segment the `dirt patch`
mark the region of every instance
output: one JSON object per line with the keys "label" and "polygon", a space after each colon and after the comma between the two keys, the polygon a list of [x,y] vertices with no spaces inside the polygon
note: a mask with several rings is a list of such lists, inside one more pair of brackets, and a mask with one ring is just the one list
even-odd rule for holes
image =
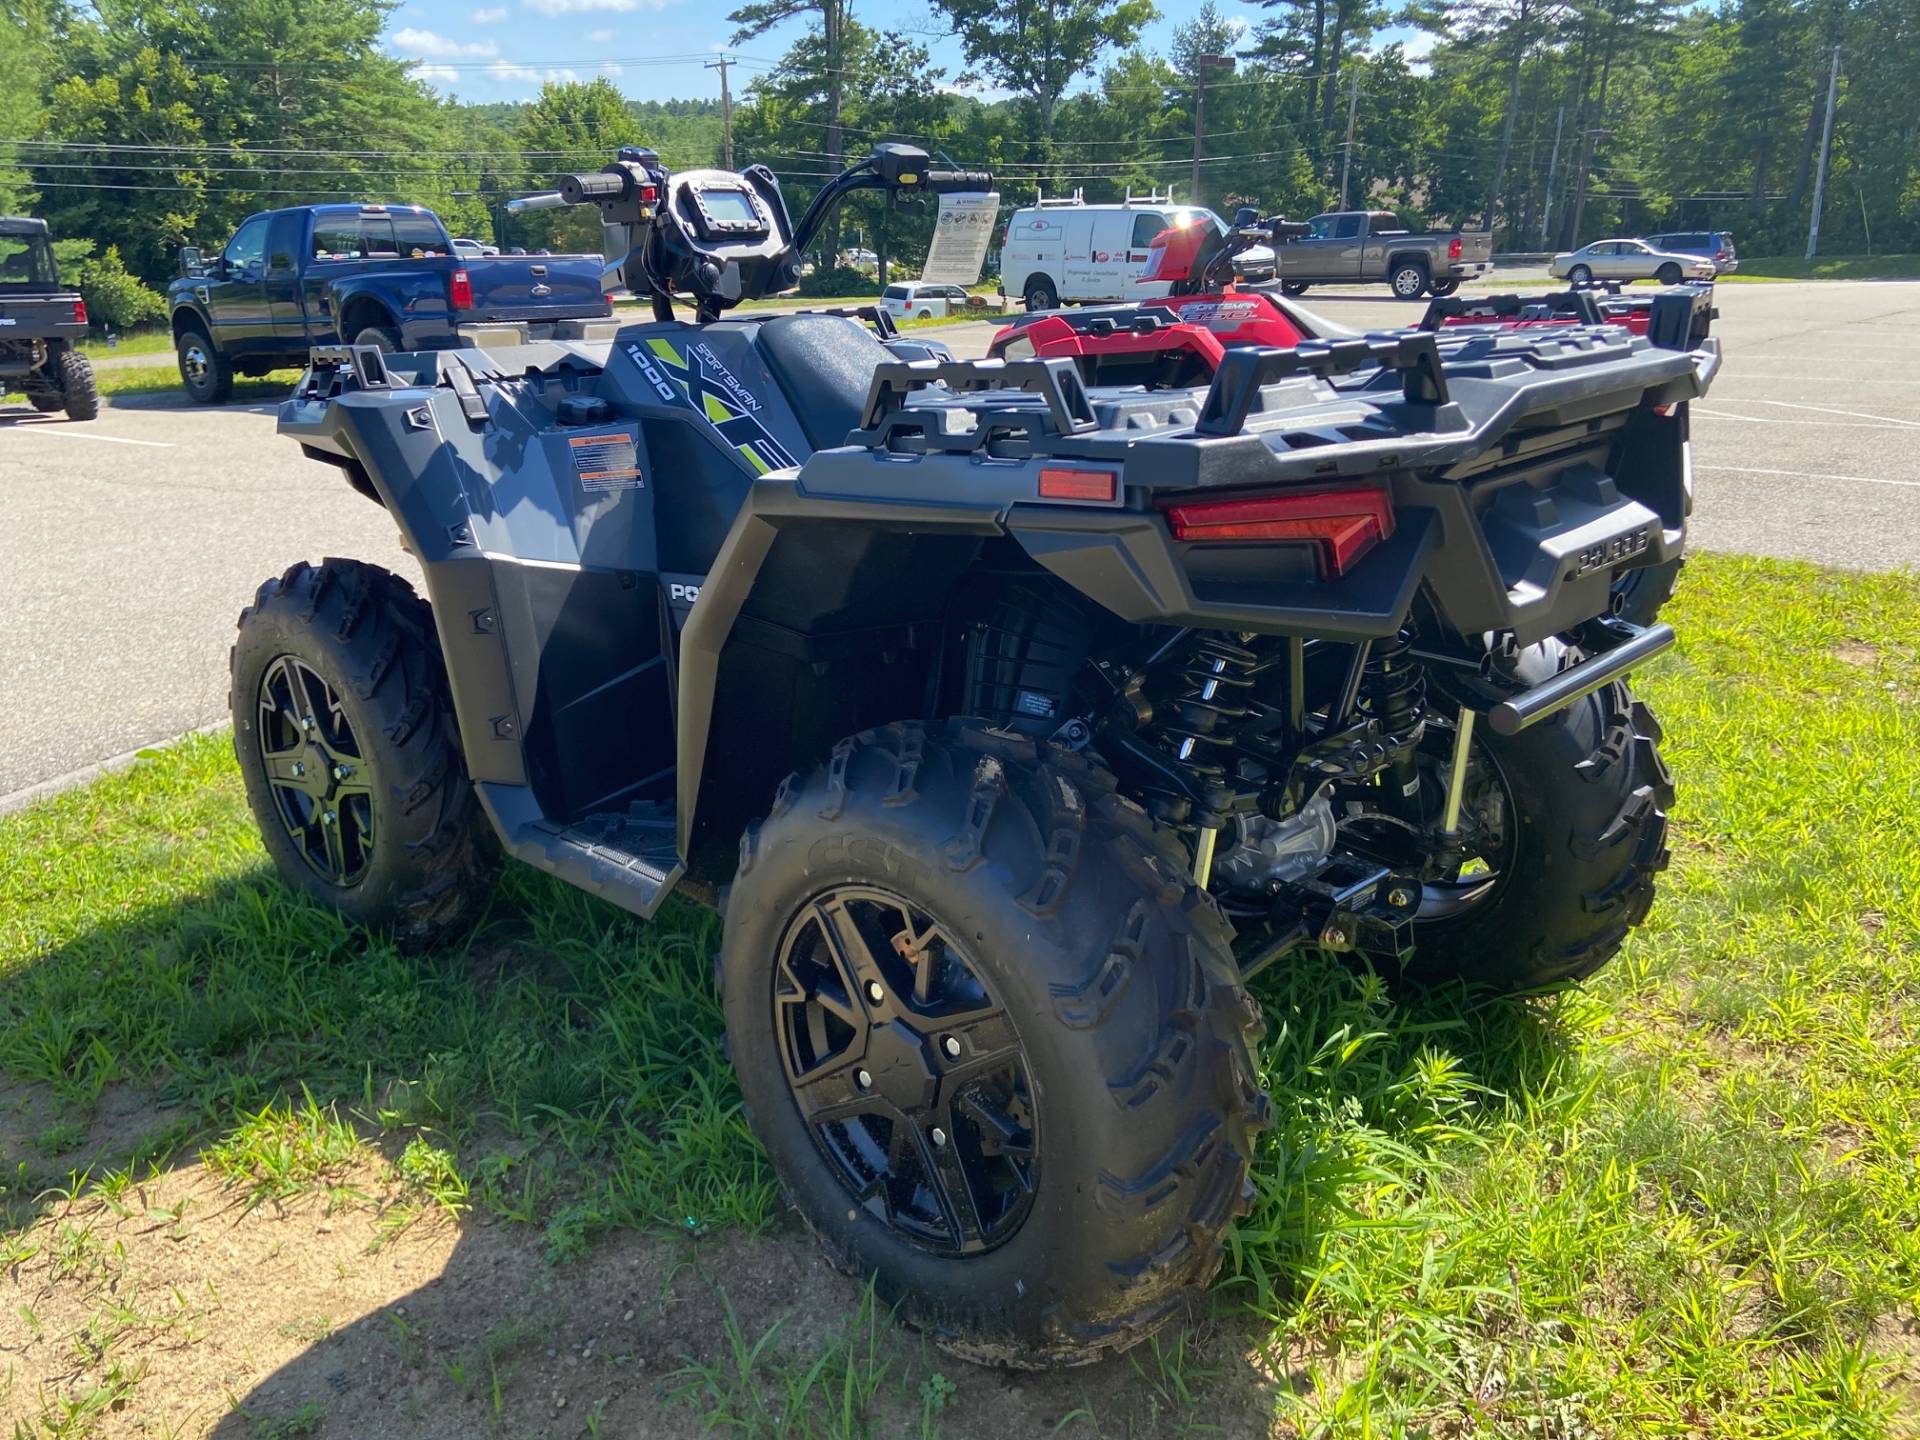
{"label": "dirt patch", "polygon": [[1874,645],[1863,641],[1848,639],[1833,647],[1831,653],[1843,663],[1862,668],[1872,668],[1879,663],[1881,651]]}
{"label": "dirt patch", "polygon": [[1892,1361],[1891,1391],[1899,1400],[1894,1419],[1894,1434],[1908,1437],[1920,1437],[1920,1311],[1903,1315],[1888,1315],[1875,1322],[1868,1331],[1868,1348]]}
{"label": "dirt patch", "polygon": [[[195,1165],[117,1196],[53,1209],[16,1236],[0,1292],[0,1374],[14,1372],[0,1403],[0,1434],[80,1410],[87,1421],[75,1434],[243,1437],[396,1435],[441,1440],[487,1435],[682,1437],[699,1433],[708,1414],[726,1413],[746,1435],[812,1433],[782,1406],[818,1358],[826,1370],[796,1409],[836,1410],[848,1380],[864,1397],[856,1435],[936,1434],[955,1440],[1053,1434],[1179,1435],[1199,1424],[1235,1437],[1268,1434],[1280,1377],[1264,1364],[1251,1330],[1216,1318],[1103,1365],[1049,1376],[1010,1375],[967,1366],[876,1312],[859,1284],[829,1269],[814,1241],[796,1228],[757,1238],[608,1235],[575,1264],[549,1264],[538,1232],[508,1223],[455,1222],[433,1215],[395,1234],[363,1199],[332,1209],[320,1198],[247,1210],[244,1196]],[[387,1173],[375,1161],[343,1178],[343,1193],[379,1196]],[[736,1360],[773,1331],[742,1382]]]}

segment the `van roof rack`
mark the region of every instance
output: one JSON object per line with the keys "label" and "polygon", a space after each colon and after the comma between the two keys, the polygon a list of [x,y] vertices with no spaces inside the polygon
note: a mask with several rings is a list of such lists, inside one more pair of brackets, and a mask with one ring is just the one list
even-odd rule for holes
{"label": "van roof rack", "polygon": [[1070,197],[1060,196],[1048,197],[1044,194],[1044,190],[1037,187],[1036,205],[1040,207],[1054,206],[1059,207],[1076,207],[1085,205],[1083,188],[1076,187]]}

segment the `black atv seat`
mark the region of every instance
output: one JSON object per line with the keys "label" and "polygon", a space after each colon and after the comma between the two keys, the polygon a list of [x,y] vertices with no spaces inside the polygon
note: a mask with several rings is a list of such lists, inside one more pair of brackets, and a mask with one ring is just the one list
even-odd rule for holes
{"label": "black atv seat", "polygon": [[797,314],[771,318],[760,325],[757,342],[760,356],[791,405],[813,450],[840,447],[861,423],[864,404],[877,364],[894,357],[856,321],[840,316]]}

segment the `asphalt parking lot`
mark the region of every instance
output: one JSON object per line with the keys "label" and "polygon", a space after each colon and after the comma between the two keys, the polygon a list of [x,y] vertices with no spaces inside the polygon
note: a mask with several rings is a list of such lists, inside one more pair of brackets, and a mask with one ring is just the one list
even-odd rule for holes
{"label": "asphalt parking lot", "polygon": [[[261,580],[298,560],[350,554],[419,577],[382,512],[275,434],[270,404],[200,410],[171,395],[125,398],[87,426],[37,415],[24,405],[0,406],[0,767],[0,811],[143,747],[226,717],[226,659],[236,617]],[[1696,545],[1864,569],[1920,567],[1920,375],[1899,363],[1914,348],[1902,337],[1920,325],[1920,281],[1722,285],[1717,330],[1728,358],[1710,397],[1695,406]],[[1311,292],[1302,303],[1357,328],[1411,323],[1419,310],[1369,292]],[[982,354],[992,327],[978,323],[942,333],[960,355]]]}

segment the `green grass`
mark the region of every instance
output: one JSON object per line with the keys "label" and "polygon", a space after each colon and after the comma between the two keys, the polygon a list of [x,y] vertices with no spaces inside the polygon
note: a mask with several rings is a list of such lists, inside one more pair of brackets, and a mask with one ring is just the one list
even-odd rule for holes
{"label": "green grass", "polygon": [[171,354],[176,346],[171,330],[163,330],[120,334],[116,345],[110,347],[103,339],[90,339],[82,347],[83,353],[96,360],[122,356],[154,354]]}
{"label": "green grass", "polygon": [[[178,368],[174,364],[103,367],[95,371],[98,390],[104,398],[172,392],[183,393]],[[282,369],[258,378],[236,378],[233,387],[234,401],[284,399],[303,373],[296,369]]]}
{"label": "green grass", "polygon": [[1809,261],[1799,257],[1740,257],[1740,271],[1723,279],[1734,281],[1828,279],[1920,279],[1920,254],[1895,254],[1879,256],[1825,256]]}
{"label": "green grass", "polygon": [[[1215,1307],[1252,1319],[1296,1384],[1278,1390],[1277,1419],[1316,1435],[1878,1436],[1914,1432],[1920,1390],[1889,1363],[1920,1287],[1920,577],[1842,575],[1791,565],[1703,555],[1691,563],[1671,614],[1682,643],[1642,678],[1680,784],[1673,863],[1649,926],[1583,991],[1513,1002],[1449,993],[1412,1001],[1334,961],[1304,960],[1259,982],[1271,1026],[1261,1060],[1278,1122],[1260,1145],[1255,1212],[1237,1228]],[[407,958],[291,897],[266,870],[224,739],[200,736],[152,755],[128,771],[0,820],[0,1075],[47,1087],[76,1114],[116,1080],[147,1086],[194,1123],[199,1152],[254,1195],[337,1185],[347,1132],[380,1137],[421,1208],[472,1209],[541,1230],[555,1262],[590,1254],[606,1226],[677,1232],[765,1228],[776,1216],[772,1176],[740,1117],[710,982],[718,922],[677,903],[649,926],[517,867],[506,872],[491,916],[462,948]],[[674,1377],[687,1420],[738,1433],[859,1434],[879,1400],[935,1424],[938,1395],[915,1392],[869,1303],[812,1351],[737,1321],[714,1360]],[[1206,1415],[1212,1378],[1171,1334],[1131,1358],[1174,1414]],[[50,1182],[29,1160],[5,1182],[16,1228]],[[43,1239],[81,1273],[111,1262],[79,1231]],[[1069,1433],[1128,1433],[1093,1386]]]}

